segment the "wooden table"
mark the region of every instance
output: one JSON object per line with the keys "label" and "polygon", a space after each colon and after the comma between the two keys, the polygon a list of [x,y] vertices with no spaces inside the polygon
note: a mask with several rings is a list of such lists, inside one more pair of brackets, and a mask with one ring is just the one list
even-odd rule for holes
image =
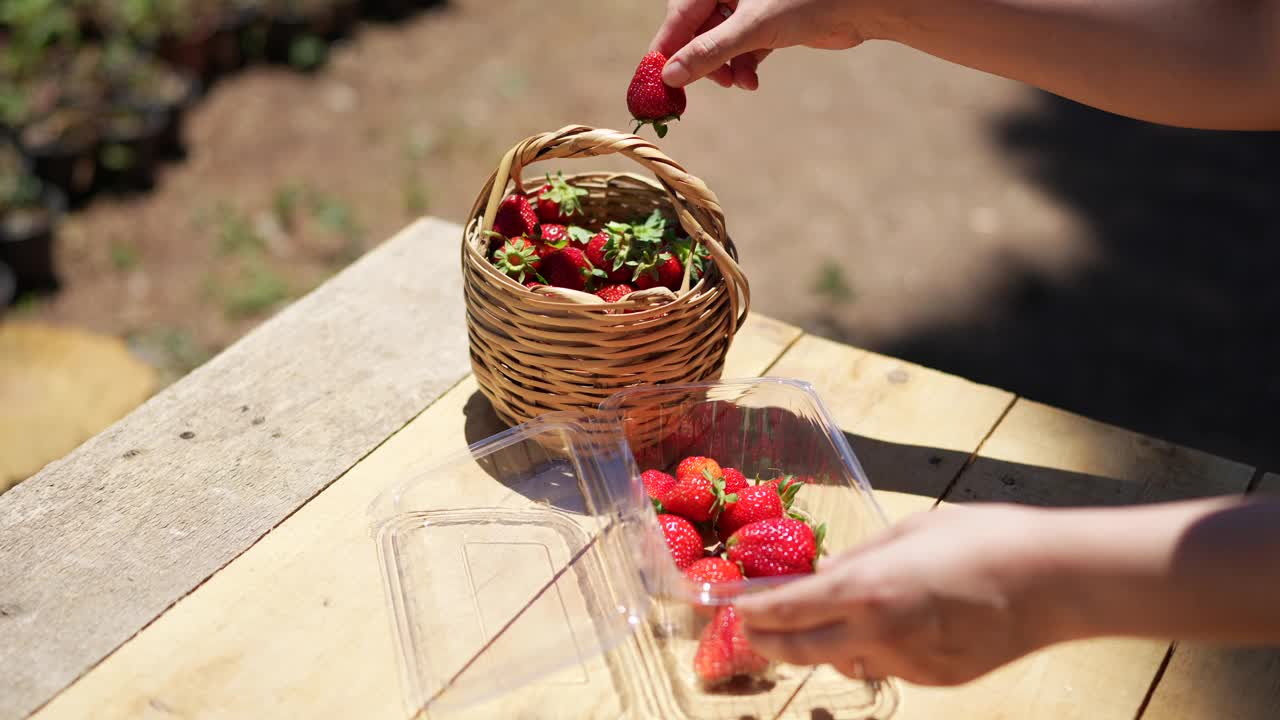
{"label": "wooden table", "polygon": [[[374,494],[408,470],[500,429],[469,373],[457,262],[458,227],[426,219],[412,226],[64,459],[0,497],[0,718],[403,718],[394,651],[365,511]],[[1003,391],[802,333],[756,313],[735,342],[724,377],[789,376],[814,382],[850,437],[887,512],[895,519],[948,502],[1007,500],[1045,505],[1120,504],[1280,489],[1280,477],[1063,412]],[[1280,653],[1144,640],[1108,639],[1051,647],[964,687],[935,690],[905,685],[896,718],[1107,720],[1280,718]],[[782,716],[810,719],[821,702],[801,688]]]}

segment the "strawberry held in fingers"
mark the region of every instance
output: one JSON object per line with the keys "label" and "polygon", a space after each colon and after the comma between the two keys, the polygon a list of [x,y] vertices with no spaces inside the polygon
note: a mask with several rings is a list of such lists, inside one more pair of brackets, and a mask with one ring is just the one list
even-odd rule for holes
{"label": "strawberry held in fingers", "polygon": [[545,223],[569,224],[573,218],[582,214],[581,199],[589,193],[586,189],[574,187],[564,180],[562,173],[557,173],[556,177],[546,176],[547,183],[535,193],[537,201],[536,215]]}
{"label": "strawberry held in fingers", "polygon": [[820,526],[817,533],[805,522],[786,517],[774,519],[757,521],[743,527],[730,536],[726,542],[728,559],[739,564],[747,578],[803,574],[812,573],[820,550],[822,537],[825,533],[825,526]]}
{"label": "strawberry held in fingers", "polygon": [[702,538],[697,529],[685,518],[670,514],[660,514],[658,520],[667,544],[677,568],[683,571],[693,564],[703,556],[704,550]]}
{"label": "strawberry held in fingers", "polygon": [[694,659],[694,670],[699,679],[707,686],[719,685],[741,675],[751,675],[764,672],[769,666],[769,661],[754,651],[749,644],[735,610],[731,605],[719,609],[713,619],[703,630]]}
{"label": "strawberry held in fingers", "polygon": [[665,137],[667,130],[667,123],[680,118],[686,107],[686,96],[683,88],[672,88],[664,83],[661,78],[663,68],[667,61],[666,56],[656,51],[649,53],[643,57],[636,70],[627,92],[627,106],[637,123],[633,131],[638,131],[644,124],[652,124],[659,138]]}

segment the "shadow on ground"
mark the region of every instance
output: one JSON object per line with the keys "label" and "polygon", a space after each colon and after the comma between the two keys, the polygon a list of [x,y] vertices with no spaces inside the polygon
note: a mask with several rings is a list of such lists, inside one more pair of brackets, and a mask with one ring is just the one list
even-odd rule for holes
{"label": "shadow on ground", "polygon": [[1280,468],[1277,410],[1280,399],[1280,205],[1280,133],[1225,133],[1172,129],[1115,117],[1044,93],[1034,109],[996,118],[991,129],[998,143],[1030,181],[1044,187],[1077,212],[1092,230],[1097,249],[1095,262],[1063,282],[1013,263],[981,318],[913,333],[873,349],[1013,391],[1033,399],[1148,434],[1270,469]]}

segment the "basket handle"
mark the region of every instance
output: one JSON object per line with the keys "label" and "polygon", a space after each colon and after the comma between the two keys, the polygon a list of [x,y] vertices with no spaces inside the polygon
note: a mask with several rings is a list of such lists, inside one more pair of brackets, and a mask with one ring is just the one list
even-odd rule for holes
{"label": "basket handle", "polygon": [[[718,238],[727,237],[723,213],[718,199],[703,181],[688,172],[651,143],[633,134],[581,125],[570,125],[555,131],[533,136],[519,143],[508,151],[476,200],[469,217],[474,218],[481,212],[481,198],[488,197],[483,214],[482,232],[492,230],[495,212],[506,190],[508,179],[513,182],[517,192],[526,192],[521,180],[522,169],[536,161],[622,154],[651,171],[669,197],[681,225],[691,238],[705,247],[725,280],[730,300],[732,316],[737,319],[731,333],[740,329],[748,314],[750,301],[749,284],[737,261]],[[682,290],[687,290],[690,282],[691,262],[686,264]]]}

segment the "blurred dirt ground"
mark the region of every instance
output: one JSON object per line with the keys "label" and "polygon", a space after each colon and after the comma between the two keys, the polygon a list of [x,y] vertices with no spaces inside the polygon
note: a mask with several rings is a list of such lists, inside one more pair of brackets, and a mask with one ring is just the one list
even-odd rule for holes
{"label": "blurred dirt ground", "polygon": [[[719,193],[752,283],[755,309],[825,335],[1006,388],[1043,402],[1269,468],[1280,468],[1275,412],[1280,396],[1278,317],[1280,142],[1271,134],[1239,135],[1178,131],[1129,122],[891,45],[876,44],[841,54],[799,50],[776,53],[761,70],[762,89],[754,95],[701,84],[690,91],[689,110],[661,146]],[[662,14],[663,2],[560,2],[551,14],[545,3],[456,1],[395,25],[365,24],[316,76],[258,68],[217,84],[189,121],[190,156],[167,170],[153,193],[129,198],[99,199],[67,222],[59,252],[66,288],[56,297],[25,304],[21,316],[118,335],[173,380],[423,212],[460,221],[504,150],[527,135],[577,122],[626,129],[625,85]]]}

